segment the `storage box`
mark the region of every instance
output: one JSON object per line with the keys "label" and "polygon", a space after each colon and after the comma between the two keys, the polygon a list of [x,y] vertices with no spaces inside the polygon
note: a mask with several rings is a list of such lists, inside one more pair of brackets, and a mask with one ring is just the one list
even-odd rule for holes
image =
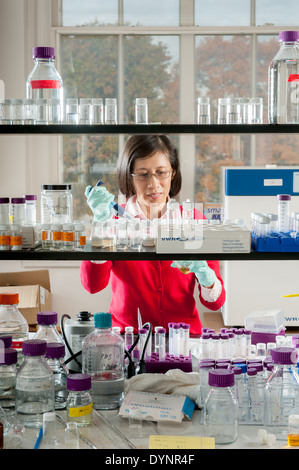
{"label": "storage box", "polygon": [[51,310],[51,296],[50,279],[48,270],[37,270],[35,271],[9,272],[5,273],[0,273],[0,292],[17,292],[19,295],[19,302],[18,309],[26,319],[29,325],[37,325],[36,316],[39,311],[47,311]]}

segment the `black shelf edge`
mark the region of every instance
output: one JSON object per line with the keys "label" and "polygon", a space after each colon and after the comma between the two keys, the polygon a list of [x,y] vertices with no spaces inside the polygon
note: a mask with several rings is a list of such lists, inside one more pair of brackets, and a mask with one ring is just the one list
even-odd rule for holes
{"label": "black shelf edge", "polygon": [[103,135],[124,134],[265,134],[280,134],[299,133],[299,124],[256,124],[224,125],[212,124],[208,125],[186,124],[152,124],[144,125],[128,124],[106,125],[71,125],[67,124],[33,125],[23,124],[25,125],[0,125],[0,134],[18,134],[22,135],[27,134],[66,135],[97,134]]}
{"label": "black shelf edge", "polygon": [[54,252],[37,249],[35,250],[9,251],[0,251],[0,260],[45,261],[72,261],[95,260],[130,260],[134,261],[153,260],[174,260],[195,259],[208,260],[231,261],[283,261],[290,260],[299,261],[299,252],[261,252],[239,253],[189,253],[180,254],[178,253],[157,253],[151,250],[133,251],[128,251],[90,250],[80,252],[72,251],[60,251]]}

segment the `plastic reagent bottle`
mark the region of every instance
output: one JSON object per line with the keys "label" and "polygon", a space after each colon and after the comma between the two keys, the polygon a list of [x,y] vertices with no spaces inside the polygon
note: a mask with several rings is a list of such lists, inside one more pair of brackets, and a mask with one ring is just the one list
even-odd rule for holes
{"label": "plastic reagent bottle", "polygon": [[0,406],[3,408],[13,408],[15,405],[15,388],[16,374],[17,354],[16,350],[9,347],[7,348],[0,349]]}
{"label": "plastic reagent bottle", "polygon": [[47,341],[37,340],[32,340],[27,340],[23,342],[23,353],[24,359],[20,367],[17,371],[16,379],[15,398],[15,404],[16,418],[26,427],[41,428],[43,424],[43,413],[54,411],[54,375],[47,363],[45,358]]}
{"label": "plastic reagent bottle", "polygon": [[57,99],[60,101],[61,117],[61,121],[63,121],[63,82],[61,76],[57,71],[54,64],[55,56],[55,48],[51,47],[34,47],[32,51],[34,62],[34,66],[26,81],[26,98],[35,100],[40,99],[47,99],[45,100]]}
{"label": "plastic reagent bottle", "polygon": [[233,391],[234,383],[234,373],[232,370],[224,369],[209,370],[209,377],[208,381],[210,388],[210,390],[204,404],[204,431],[206,436],[215,438],[215,444],[228,444],[236,441],[238,434],[238,407],[235,395]]}
{"label": "plastic reagent bottle", "polygon": [[297,370],[297,351],[292,348],[280,347],[272,350],[272,360],[274,364],[274,368],[270,376],[267,381],[265,389],[265,424],[278,439],[287,440],[288,417],[292,414],[299,414],[299,378]]}
{"label": "plastic reagent bottle", "polygon": [[94,322],[95,330],[84,338],[82,348],[82,372],[86,374],[90,374],[92,385],[91,394],[93,401],[93,405],[95,409],[116,409],[121,405],[124,395],[124,342],[122,338],[111,331],[112,323],[112,315],[109,313],[98,313],[94,315]]}
{"label": "plastic reagent bottle", "polygon": [[299,31],[284,31],[279,33],[280,48],[270,64],[268,71],[268,115],[269,123],[274,124],[299,123],[299,50],[298,45],[299,35]]}
{"label": "plastic reagent bottle", "polygon": [[8,334],[12,336],[12,347],[17,350],[18,354],[18,363],[20,363],[22,356],[22,351],[23,341],[28,339],[28,335],[29,329],[27,321],[18,309],[19,299],[19,293],[6,292],[8,293],[0,293],[0,337]]}
{"label": "plastic reagent bottle", "polygon": [[64,343],[63,340],[56,327],[58,320],[58,314],[53,311],[44,311],[37,313],[37,318],[38,330],[34,336],[34,340],[35,339],[45,340],[47,342],[57,342]]}

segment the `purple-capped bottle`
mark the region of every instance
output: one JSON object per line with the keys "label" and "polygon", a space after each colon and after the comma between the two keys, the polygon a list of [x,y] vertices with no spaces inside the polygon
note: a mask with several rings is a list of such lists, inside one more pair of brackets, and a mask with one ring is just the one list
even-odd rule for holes
{"label": "purple-capped bottle", "polygon": [[34,339],[38,339],[43,340],[50,343],[55,342],[59,342],[64,344],[63,340],[57,329],[58,318],[58,314],[53,311],[42,311],[37,313],[37,322],[38,328],[36,334],[34,335]]}
{"label": "purple-capped bottle", "polygon": [[21,365],[17,371],[15,393],[15,404],[16,418],[26,427],[41,428],[43,424],[43,413],[54,411],[54,376],[52,371],[48,365],[45,358],[47,341],[33,339],[24,341],[22,351],[24,359]]}
{"label": "purple-capped bottle", "polygon": [[70,374],[67,379],[67,387],[68,391],[67,404],[67,422],[76,422],[78,427],[82,427],[87,426],[91,423],[92,419],[93,402],[89,391],[91,390],[92,385],[91,380],[91,376],[88,374]]}
{"label": "purple-capped bottle", "polygon": [[297,365],[298,355],[296,350],[292,348],[281,347],[276,348],[271,351],[274,368],[266,383],[265,392],[265,424],[271,433],[275,435],[277,440],[287,440],[288,417],[292,414],[299,414],[299,378],[297,370]]}
{"label": "purple-capped bottle", "polygon": [[60,103],[60,121],[63,122],[63,109],[64,105],[63,100],[63,82],[61,77],[55,67],[55,47],[34,47],[32,51],[32,56],[34,60],[34,66],[27,79],[26,84],[26,98],[35,100],[36,102],[39,100],[47,100],[48,106],[51,106],[51,102],[57,102],[58,99]]}
{"label": "purple-capped bottle", "polygon": [[299,64],[299,50],[298,45],[299,35],[299,31],[283,31],[279,33],[279,41],[280,47],[277,53],[274,57],[269,66],[268,73],[268,118],[270,124],[276,124],[299,123],[299,100],[298,91],[299,82],[298,78]]}
{"label": "purple-capped bottle", "polygon": [[238,438],[238,405],[234,390],[235,380],[235,376],[233,371],[228,369],[216,369],[209,371],[209,376],[208,381],[210,388],[210,390],[204,404],[204,434],[208,437],[214,437],[216,445],[221,445],[233,443]]}
{"label": "purple-capped bottle", "polygon": [[2,338],[2,345],[0,341],[0,406],[5,409],[7,408],[10,409],[15,406],[15,393],[16,371],[16,366],[18,359],[18,355],[16,350],[10,347],[12,343],[12,337],[6,336]]}

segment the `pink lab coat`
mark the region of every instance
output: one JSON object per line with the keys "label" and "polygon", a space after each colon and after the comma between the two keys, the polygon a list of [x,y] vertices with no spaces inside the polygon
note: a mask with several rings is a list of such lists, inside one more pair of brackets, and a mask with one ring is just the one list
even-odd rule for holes
{"label": "pink lab coat", "polygon": [[[82,261],[80,269],[81,282],[83,286],[89,293],[94,294],[104,289],[110,281],[112,293],[112,298],[109,310],[112,315],[113,326],[120,326],[123,332],[126,326],[134,326],[136,333],[138,329],[137,311],[139,307],[143,323],[150,322],[153,328],[158,325],[164,327],[168,330],[168,322],[184,322],[190,324],[190,334],[201,334],[202,326],[196,306],[194,295],[195,283],[199,283],[193,273],[183,274],[176,268],[170,266],[173,261],[114,261],[110,260],[102,264],[97,264],[90,261]],[[225,301],[225,291],[220,273],[218,261],[207,261],[210,268],[214,270],[222,285],[222,292],[215,302],[208,302],[203,299],[201,293],[201,287],[199,284],[199,295],[201,303],[209,310],[215,311],[221,308]],[[97,311],[101,311],[100,304]]]}

